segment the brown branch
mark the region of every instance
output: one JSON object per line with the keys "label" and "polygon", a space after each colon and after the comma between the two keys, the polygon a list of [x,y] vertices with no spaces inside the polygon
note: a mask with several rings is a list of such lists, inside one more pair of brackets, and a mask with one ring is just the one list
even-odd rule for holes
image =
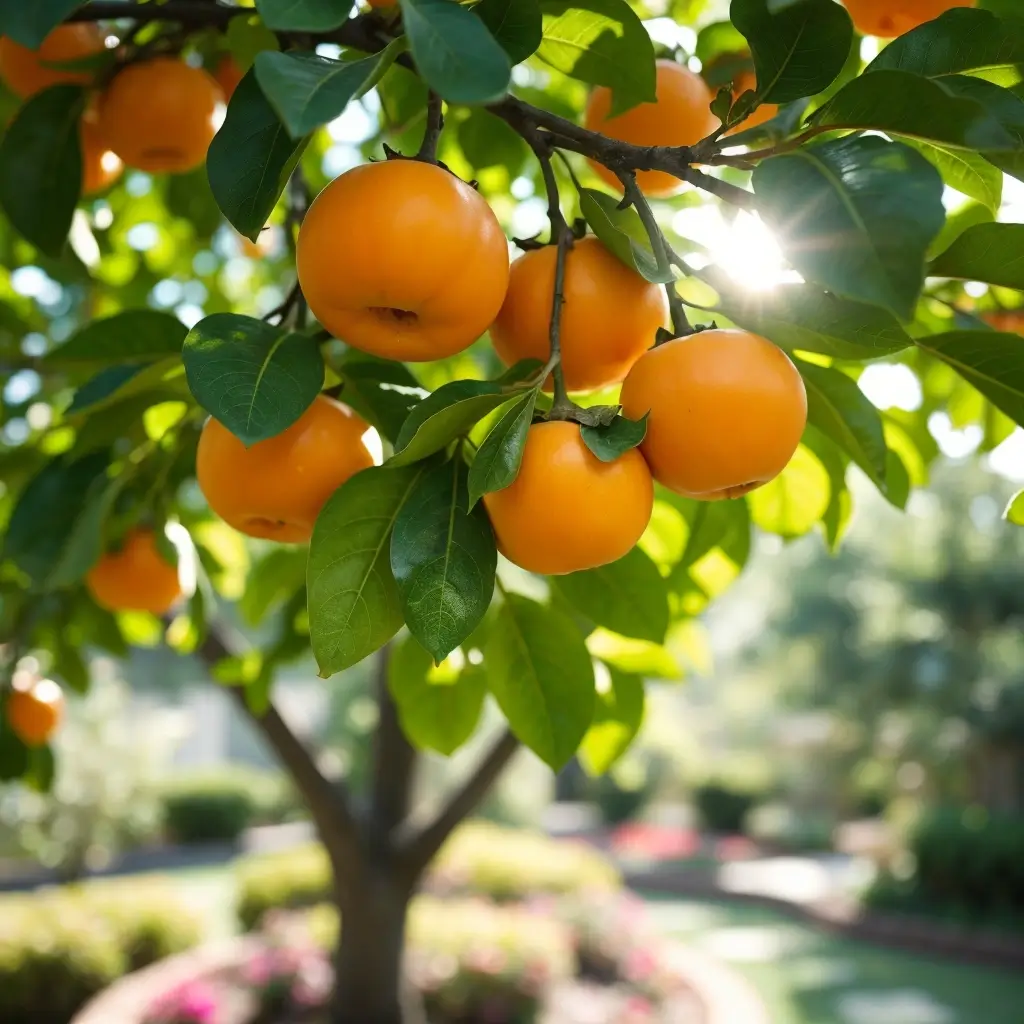
{"label": "brown branch", "polygon": [[228,7],[209,0],[168,0],[164,4],[123,2],[123,0],[95,0],[71,13],[65,20],[71,22],[110,20],[132,20],[137,22],[168,21],[200,27],[211,26],[216,27],[225,25],[236,16],[254,14],[253,9],[244,7]]}
{"label": "brown branch", "polygon": [[510,731],[505,730],[484,757],[476,769],[450,797],[448,801],[433,820],[401,844],[399,853],[410,870],[417,874],[426,867],[458,824],[477,807],[520,746],[519,742]]}
{"label": "brown branch", "polygon": [[423,162],[436,163],[438,142],[444,126],[443,106],[441,98],[435,91],[429,90],[427,100],[426,115],[426,125],[422,142],[419,150],[416,155],[416,159]]}

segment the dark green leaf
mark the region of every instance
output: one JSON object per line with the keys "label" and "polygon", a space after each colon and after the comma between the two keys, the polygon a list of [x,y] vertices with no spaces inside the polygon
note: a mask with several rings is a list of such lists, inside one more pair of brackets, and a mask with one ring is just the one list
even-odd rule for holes
{"label": "dark green leaf", "polygon": [[916,149],[937,168],[946,184],[983,204],[996,215],[1001,204],[1003,179],[1001,171],[980,155],[963,149],[953,150],[940,147],[924,141],[908,138],[907,142]]}
{"label": "dark green leaf", "polygon": [[80,412],[111,397],[146,368],[139,365],[115,365],[101,370],[93,377],[77,389],[66,412],[70,415]]}
{"label": "dark green leaf", "polygon": [[944,224],[943,183],[937,170],[909,146],[872,136],[838,139],[764,161],[754,172],[753,181],[761,211],[777,232],[782,250],[805,277],[849,299],[885,307],[906,321],[911,319],[923,284],[925,250]]}
{"label": "dark green leaf", "polygon": [[493,597],[497,552],[490,522],[481,506],[468,512],[466,468],[460,458],[424,471],[396,519],[390,547],[391,569],[399,589],[405,621],[414,636],[439,664],[470,635],[482,619]]}
{"label": "dark green leaf", "polygon": [[606,426],[581,426],[581,437],[592,453],[603,462],[613,461],[629,450],[639,445],[646,435],[647,423],[646,413],[640,420],[631,420],[619,414]]}
{"label": "dark green leaf", "polygon": [[57,766],[53,757],[53,751],[49,746],[44,747],[33,747],[28,753],[28,770],[25,774],[25,783],[38,793],[49,793],[53,786],[53,779],[57,772]]}
{"label": "dark green leaf", "polygon": [[542,38],[542,17],[539,0],[481,0],[474,10],[506,52],[512,64],[517,64],[525,60],[537,50]]}
{"label": "dark green leaf", "polygon": [[1017,334],[985,330],[958,331],[926,336],[914,339],[917,346],[950,366],[1017,424],[1024,425],[1024,338]]}
{"label": "dark green leaf", "polygon": [[373,425],[390,441],[394,442],[411,409],[429,395],[403,364],[388,360],[378,359],[359,353],[345,360],[337,369],[344,382],[343,400]]}
{"label": "dark green leaf", "polygon": [[947,249],[967,229],[978,224],[991,223],[994,219],[991,210],[979,203],[968,203],[949,214],[942,230],[930,246],[927,254],[929,258],[933,260]]}
{"label": "dark green leaf", "polygon": [[258,54],[255,60],[255,73],[261,88],[293,138],[297,140],[339,116],[351,100],[369,88],[380,74],[387,69],[404,46],[404,40],[395,40],[379,53],[363,59],[345,62],[325,58],[313,53],[291,51],[286,53],[268,51]]}
{"label": "dark green leaf", "polygon": [[1013,223],[984,223],[968,228],[930,265],[928,274],[936,276],[978,281],[1009,288],[1024,289],[1024,225]]}
{"label": "dark green leaf", "polygon": [[653,45],[639,18],[625,0],[540,0],[543,19],[543,39],[538,50],[540,58],[556,69],[587,84],[607,86],[612,90],[610,115],[615,116],[640,103],[653,102],[656,97],[656,71]]}
{"label": "dark green leaf", "polygon": [[787,139],[794,135],[798,126],[802,123],[808,104],[806,100],[798,100],[791,103],[783,105],[774,117],[756,126],[738,131],[729,135],[729,146],[747,146],[754,147],[767,143],[773,143]]}
{"label": "dark green leaf", "polygon": [[63,366],[75,364],[118,362],[122,363],[155,361],[180,353],[188,330],[175,316],[154,310],[137,309],[123,312],[107,318],[91,321],[72,335],[66,342],[45,357],[44,362],[47,366]]}
{"label": "dark green leaf", "polygon": [[420,460],[442,449],[490,412],[514,397],[515,393],[494,382],[463,380],[446,384],[412,408],[399,433],[395,445],[395,454],[388,463],[393,466],[404,466]]}
{"label": "dark green leaf", "polygon": [[388,673],[389,689],[397,707],[402,729],[415,746],[450,756],[472,735],[479,721],[487,688],[483,666],[467,664],[459,671],[447,664],[434,669],[431,655],[411,635],[391,652]]}
{"label": "dark green leaf", "polygon": [[987,111],[1007,132],[1015,142],[1014,152],[987,150],[983,157],[1003,171],[1024,181],[1024,100],[1014,92],[979,78],[953,75],[941,78],[942,85],[958,96],[981,104]]}
{"label": "dark green leaf", "polygon": [[236,64],[243,73],[251,68],[257,55],[267,50],[280,50],[280,45],[276,35],[266,26],[261,18],[254,14],[248,17],[244,16],[232,17],[224,33],[224,39]]}
{"label": "dark green leaf", "polygon": [[0,0],[0,34],[7,36],[23,46],[36,51],[50,32],[57,26],[74,10],[82,5],[83,0],[34,0],[27,2],[20,0]]}
{"label": "dark green leaf", "polygon": [[666,283],[674,280],[675,276],[670,266],[659,268],[647,233],[635,208],[618,209],[619,200],[609,194],[587,188],[579,188],[581,213],[602,244],[625,264],[649,281],[657,283]]}
{"label": "dark green leaf", "polygon": [[503,489],[512,483],[518,474],[528,430],[531,424],[537,397],[537,389],[532,389],[520,397],[509,403],[505,411],[491,429],[479,447],[469,471],[468,482],[469,504],[472,509],[484,494]]}
{"label": "dark green leaf", "polygon": [[821,517],[823,531],[830,551],[836,551],[849,525],[852,514],[852,499],[846,480],[846,471],[850,461],[836,443],[811,424],[805,430],[801,442],[813,452],[829,474],[831,495],[829,505]]}
{"label": "dark green leaf", "polygon": [[1010,500],[1004,512],[1003,518],[1010,522],[1020,526],[1024,526],[1024,491],[1020,491]]}
{"label": "dark green leaf", "polygon": [[51,257],[60,255],[71,224],[82,186],[82,163],[78,124],[85,101],[84,91],[77,86],[60,85],[39,92],[24,103],[0,143],[0,203],[14,227],[31,243]]}
{"label": "dark green leaf", "polygon": [[853,41],[852,23],[846,11],[831,0],[803,0],[775,13],[770,12],[766,0],[731,0],[730,20],[748,41],[754,60],[760,97],[767,102],[784,103],[810,96],[822,91],[838,76],[846,61]]}
{"label": "dark green leaf", "polygon": [[87,410],[91,416],[109,406],[144,392],[149,392],[152,402],[187,398],[188,394],[179,357],[174,357],[145,365],[112,366],[100,371],[76,391],[71,404],[65,412],[68,416],[79,415]]}
{"label": "dark green leaf", "polygon": [[888,455],[881,419],[877,409],[862,392],[855,381],[841,371],[811,363],[800,359],[793,359],[806,384],[808,407],[808,421],[836,443],[868,476],[884,494]]}
{"label": "dark green leaf", "polygon": [[252,565],[246,577],[245,589],[238,602],[238,609],[245,622],[253,627],[259,625],[269,613],[290,599],[297,591],[305,586],[308,556],[305,548],[280,546],[274,548]]}
{"label": "dark green leaf", "polygon": [[593,722],[580,746],[579,757],[584,768],[591,776],[598,776],[607,772],[628,748],[639,731],[644,718],[645,700],[644,683],[641,677],[608,666],[610,677],[608,688],[597,693]]}
{"label": "dark green leaf", "polygon": [[318,395],[324,380],[323,361],[316,343],[308,335],[286,330],[249,317],[228,313],[218,313],[200,320],[186,337],[182,355],[189,386],[198,403],[248,446],[277,435],[297,421]]}
{"label": "dark green leaf", "polygon": [[128,478],[126,473],[110,481],[105,474],[95,477],[79,506],[81,510],[68,534],[63,537],[63,546],[60,557],[54,566],[47,580],[48,587],[58,588],[72,585],[80,581],[99,559],[104,549],[104,526]]}
{"label": "dark green leaf", "polygon": [[581,634],[569,616],[554,608],[545,607],[518,595],[508,594],[496,614],[483,649],[490,688],[515,735],[553,769],[560,769],[575,753],[593,718],[595,699],[593,667]]}
{"label": "dark green leaf", "polygon": [[229,221],[241,234],[255,241],[265,225],[309,139],[293,140],[259,87],[254,71],[250,69],[239,84],[230,101],[224,123],[211,143],[207,157],[207,172],[211,188],[219,206]]}
{"label": "dark green leaf", "polygon": [[29,768],[30,755],[29,750],[10,728],[0,708],[0,782],[5,782],[21,778]]}
{"label": "dark green leaf", "polygon": [[402,621],[399,593],[390,568],[389,544],[395,521],[424,469],[419,466],[399,469],[376,467],[364,470],[349,479],[331,496],[318,518],[311,541],[307,574],[310,639],[321,676],[326,677],[355,664],[385,644],[400,628]]}
{"label": "dark green leaf", "polygon": [[511,180],[518,176],[528,158],[529,150],[523,139],[505,122],[484,109],[479,108],[470,110],[469,116],[457,124],[457,136],[464,155],[476,171],[503,165],[508,171]]}
{"label": "dark green leaf", "polygon": [[404,27],[416,67],[428,84],[443,98],[451,103],[484,104],[495,102],[504,96],[510,84],[511,68],[507,54],[477,14],[451,0],[400,0]]}
{"label": "dark green leaf", "polygon": [[347,20],[352,6],[345,0],[256,0],[256,6],[266,26],[275,31],[326,32],[337,28]]}
{"label": "dark green leaf", "polygon": [[639,548],[633,548],[626,556],[605,566],[551,578],[552,582],[572,606],[596,624],[625,636],[662,643],[668,628],[670,615],[667,586],[653,561]]}

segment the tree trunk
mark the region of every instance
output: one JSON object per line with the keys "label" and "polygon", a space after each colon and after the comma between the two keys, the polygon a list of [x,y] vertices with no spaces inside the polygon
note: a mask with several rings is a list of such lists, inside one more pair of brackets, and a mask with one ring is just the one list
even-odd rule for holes
{"label": "tree trunk", "polygon": [[329,1024],[425,1024],[419,998],[405,982],[402,963],[406,918],[411,889],[386,862],[375,865],[362,864],[356,878],[343,879],[344,892],[339,894],[342,917],[341,936],[335,956],[336,979]]}

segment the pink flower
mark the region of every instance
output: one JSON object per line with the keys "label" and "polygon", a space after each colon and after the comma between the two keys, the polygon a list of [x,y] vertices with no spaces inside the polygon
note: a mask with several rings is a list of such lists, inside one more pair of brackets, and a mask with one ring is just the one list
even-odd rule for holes
{"label": "pink flower", "polygon": [[656,956],[650,949],[638,948],[630,951],[625,964],[625,974],[628,979],[635,982],[649,978],[656,970],[658,965]]}
{"label": "pink flower", "polygon": [[216,1024],[218,1016],[219,1004],[217,991],[208,983],[202,980],[194,980],[182,983],[159,997],[147,1015],[146,1020],[147,1024]]}
{"label": "pink flower", "polygon": [[625,1015],[620,1024],[644,1024],[654,1019],[654,1008],[649,1001],[639,996],[631,996],[624,1007]]}

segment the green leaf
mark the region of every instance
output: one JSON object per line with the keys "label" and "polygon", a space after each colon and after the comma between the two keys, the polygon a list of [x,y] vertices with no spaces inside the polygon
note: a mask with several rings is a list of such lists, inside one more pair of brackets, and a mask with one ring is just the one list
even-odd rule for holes
{"label": "green leaf", "polygon": [[507,54],[476,13],[452,0],[399,0],[405,32],[416,67],[429,86],[448,102],[464,104],[485,104],[495,102],[505,95],[510,84],[511,66]]}
{"label": "green leaf", "polygon": [[557,609],[543,606],[518,595],[508,593],[497,611],[484,645],[484,655],[490,688],[514,734],[552,768],[557,771],[573,756],[592,721],[595,699],[593,666],[583,638],[570,617]]}
{"label": "green leaf", "polygon": [[33,0],[29,3],[18,0],[0,0],[0,33],[9,37],[19,44],[32,50],[37,50],[48,34],[76,9],[82,5],[83,0]]}
{"label": "green leaf", "polygon": [[671,266],[659,268],[651,246],[649,236],[635,208],[619,209],[619,200],[609,194],[587,188],[579,188],[581,213],[601,243],[628,267],[643,276],[646,280],[657,283],[667,283],[676,280]]}
{"label": "green leaf", "polygon": [[801,444],[797,449],[789,464],[778,477],[747,495],[753,523],[762,529],[788,539],[805,535],[822,517],[830,505],[831,489],[829,474],[819,459]]}
{"label": "green leaf", "polygon": [[682,678],[684,673],[680,664],[666,647],[652,642],[630,638],[599,628],[587,638],[586,645],[591,655],[603,661],[611,668],[648,678],[675,680]]}
{"label": "green leaf", "polygon": [[948,215],[945,225],[928,250],[928,257],[933,260],[948,249],[959,236],[969,228],[981,223],[991,223],[993,219],[993,214],[988,208],[979,203],[967,203]]}
{"label": "green leaf", "polygon": [[11,729],[4,716],[0,712],[0,782],[6,782],[21,778],[28,769],[30,761],[30,751]]}
{"label": "green leaf", "polygon": [[467,664],[458,671],[448,661],[435,668],[431,655],[410,635],[391,652],[388,671],[388,686],[398,710],[400,724],[407,737],[417,748],[434,750],[448,757],[465,743],[474,732],[479,721],[487,688],[484,666]]}
{"label": "green leaf", "polygon": [[1013,289],[1024,289],[1024,225],[1013,223],[982,223],[967,229],[940,255],[933,261],[928,270],[929,275],[977,281]]}
{"label": "green leaf", "polygon": [[482,0],[473,9],[506,52],[512,64],[517,64],[525,60],[537,50],[542,40],[542,17],[539,0]]}
{"label": "green leaf", "polygon": [[389,461],[390,466],[404,466],[420,460],[444,448],[490,412],[514,397],[515,393],[494,382],[462,380],[446,384],[413,407],[399,432],[395,445],[395,453]]}
{"label": "green leaf", "polygon": [[874,136],[842,138],[763,161],[753,173],[753,183],[762,213],[777,232],[782,250],[805,277],[849,299],[885,307],[904,320],[911,320],[923,284],[925,251],[944,223],[943,182],[935,168],[911,147]]}
{"label": "green leaf", "polygon": [[324,366],[318,347],[309,335],[289,331],[249,317],[228,313],[216,313],[198,322],[185,339],[183,359],[190,390],[199,404],[248,446],[277,435],[297,421],[318,395],[324,381]]}
{"label": "green leaf", "polygon": [[261,18],[255,15],[232,17],[224,32],[224,38],[233,59],[243,73],[251,68],[257,55],[268,50],[279,50],[280,46],[276,35],[266,26]]}
{"label": "green leaf", "polygon": [[603,85],[612,89],[610,115],[614,117],[641,103],[656,100],[656,71],[653,44],[641,21],[625,0],[540,0],[543,19],[543,39],[538,51],[539,57],[553,68],[590,85]]}
{"label": "green leaf", "polygon": [[256,7],[268,29],[277,31],[326,32],[337,28],[347,21],[351,10],[351,5],[345,0],[256,0]]}
{"label": "green leaf", "polygon": [[597,693],[593,722],[580,745],[579,754],[580,761],[589,775],[598,776],[607,772],[628,748],[639,731],[644,718],[645,695],[643,678],[608,666],[610,677],[608,688]]}
{"label": "green leaf", "polygon": [[78,124],[85,101],[85,92],[79,86],[59,85],[39,92],[24,102],[0,143],[0,203],[15,229],[45,254],[59,257],[69,232],[82,185],[82,163]]}
{"label": "green leaf", "polygon": [[1003,514],[1004,519],[1019,526],[1024,526],[1024,489],[1011,498]]}
{"label": "green leaf", "polygon": [[753,148],[768,143],[775,143],[792,137],[802,122],[808,105],[808,100],[798,100],[791,103],[782,105],[778,113],[770,119],[760,124],[729,135],[729,146],[747,146]]}
{"label": "green leaf", "polygon": [[482,507],[468,511],[465,464],[458,458],[423,472],[395,521],[390,549],[391,569],[399,590],[405,620],[411,632],[437,662],[441,662],[472,633],[485,614],[493,596],[497,553],[491,525]]}
{"label": "green leaf", "polygon": [[469,115],[457,124],[456,128],[459,144],[466,158],[476,171],[498,166],[506,168],[512,181],[519,176],[528,157],[529,150],[524,140],[505,122],[483,108],[477,108],[469,110]]}
{"label": "green leaf", "polygon": [[259,86],[254,70],[250,69],[239,84],[229,103],[224,123],[212,141],[207,156],[207,170],[210,186],[218,205],[230,223],[243,235],[255,241],[264,227],[308,141],[292,139]]}
{"label": "green leaf", "polygon": [[157,362],[144,365],[112,366],[101,370],[76,390],[71,404],[65,412],[66,416],[78,415],[87,410],[92,415],[104,408],[144,392],[149,392],[150,404],[165,400],[185,399],[188,395],[180,360],[177,356]]}
{"label": "green leaf", "polygon": [[1007,89],[982,79],[965,76],[948,76],[941,79],[942,85],[957,96],[980,104],[994,120],[998,122],[1014,141],[1014,152],[987,150],[983,157],[1008,174],[1024,180],[1024,99]]}
{"label": "green leaf", "polygon": [[175,316],[155,310],[135,309],[89,322],[43,359],[47,367],[60,367],[78,364],[120,362],[150,362],[180,354],[188,330]]}
{"label": "green leaf", "polygon": [[402,621],[399,592],[390,568],[389,544],[395,522],[424,470],[421,466],[398,469],[375,467],[356,473],[335,492],[321,511],[310,544],[307,578],[310,641],[322,678],[348,668],[383,646],[400,628]]}
{"label": "green leaf", "polygon": [[531,424],[538,392],[532,388],[522,396],[509,403],[505,411],[488,433],[479,447],[469,471],[468,480],[469,507],[473,508],[484,494],[503,489],[511,484],[518,474],[528,431]]}
{"label": "green leaf", "polygon": [[808,405],[808,421],[836,443],[867,475],[880,490],[885,494],[888,453],[880,413],[850,377],[836,369],[819,365],[795,358],[794,362],[803,377],[806,386]]}
{"label": "green leaf", "polygon": [[78,514],[70,531],[62,537],[62,551],[46,580],[47,588],[58,588],[70,586],[82,580],[103,554],[104,548],[104,528],[117,500],[129,478],[127,474],[122,474],[112,480],[103,474],[95,477],[86,492]]}
{"label": "green leaf", "polygon": [[814,95],[826,89],[841,72],[849,54],[853,39],[853,27],[849,16],[843,8],[830,0],[803,0],[775,13],[769,10],[766,0],[731,0],[730,20],[747,40],[754,60],[760,97],[766,102],[783,103]]}
{"label": "green leaf", "polygon": [[67,415],[73,415],[104,401],[120,391],[122,387],[141,374],[146,367],[137,365],[115,365],[101,370],[76,390],[71,403],[66,410]]}
{"label": "green leaf", "polygon": [[623,558],[604,566],[552,578],[552,583],[574,608],[598,625],[627,637],[662,643],[668,629],[670,614],[667,586],[654,562],[639,548],[635,547]]}
{"label": "green leaf", "polygon": [[926,79],[907,72],[887,70],[861,76],[850,82],[810,117],[810,123],[823,128],[872,129],[908,136],[957,148],[973,150],[1014,150],[1017,146],[1016,140],[983,105],[975,99],[956,95],[953,90],[937,80]]}
{"label": "green leaf", "polygon": [[647,413],[639,420],[631,420],[619,414],[606,426],[589,426],[585,425],[581,427],[581,437],[588,448],[601,462],[609,462],[613,461],[629,450],[638,446],[645,438],[647,426]]}
{"label": "green leaf", "polygon": [[369,422],[388,440],[394,442],[411,409],[430,395],[403,364],[354,352],[351,357],[335,368],[344,382],[343,400]]}
{"label": "green leaf", "polygon": [[821,522],[829,550],[835,553],[849,524],[852,513],[852,500],[846,478],[846,471],[850,460],[835,442],[810,423],[804,433],[801,443],[808,447],[824,466],[829,475],[831,492],[829,505],[822,517]]}
{"label": "green leaf", "polygon": [[1002,78],[1012,84],[1020,79],[1018,65],[1024,64],[1024,23],[1016,19],[1004,19],[983,10],[953,9],[901,36],[885,46],[867,68],[866,73],[890,69],[901,70],[931,78],[949,75],[984,73],[987,78],[996,81]]}
{"label": "green leaf", "polygon": [[983,204],[992,211],[993,215],[997,214],[1002,200],[1003,177],[1001,171],[983,157],[967,150],[950,150],[922,141],[909,138],[905,141],[916,149],[937,168],[946,184]]}
{"label": "green leaf", "polygon": [[299,590],[305,587],[308,556],[305,547],[279,546],[274,548],[253,564],[246,576],[245,589],[238,601],[238,609],[244,621],[251,626],[257,626],[275,609],[290,599]]}
{"label": "green leaf", "polygon": [[33,790],[40,793],[49,793],[52,788],[56,771],[56,767],[54,755],[50,745],[30,748],[28,767],[23,780]]}
{"label": "green leaf", "polygon": [[381,53],[359,60],[344,62],[321,57],[314,53],[290,51],[286,53],[268,51],[258,54],[255,60],[255,73],[261,88],[294,140],[299,139],[339,116],[353,98],[370,88],[405,47],[404,39],[393,40]]}
{"label": "green leaf", "polygon": [[1017,424],[1024,425],[1024,338],[1017,334],[986,330],[965,330],[925,336],[915,339],[915,345],[950,366]]}

